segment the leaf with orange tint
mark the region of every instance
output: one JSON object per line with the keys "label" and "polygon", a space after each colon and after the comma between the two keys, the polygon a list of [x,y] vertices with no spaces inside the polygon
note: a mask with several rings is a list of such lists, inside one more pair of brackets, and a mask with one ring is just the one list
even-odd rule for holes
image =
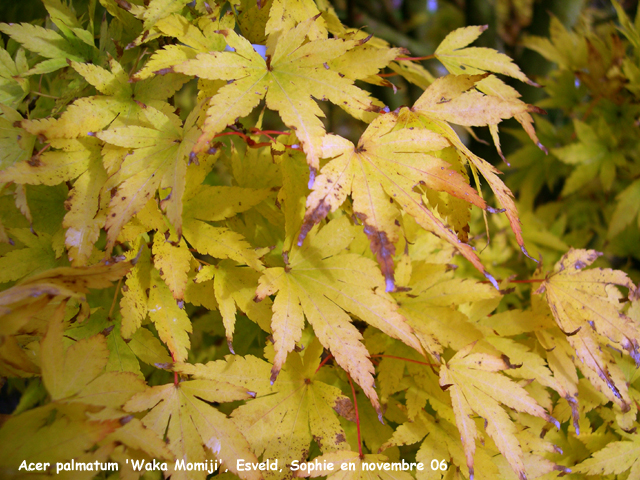
{"label": "leaf with orange tint", "polygon": [[432,190],[444,192],[482,208],[487,208],[486,204],[461,174],[451,168],[451,164],[433,154],[452,145],[447,138],[431,130],[412,127],[395,129],[399,116],[393,112],[381,116],[371,123],[356,146],[346,139],[333,134],[325,136],[322,146],[323,157],[332,159],[321,171],[307,200],[307,208],[298,243],[302,243],[308,231],[329,213],[337,210],[350,194],[353,199],[353,209],[356,216],[361,221],[386,280],[386,291],[395,290],[393,257],[395,253],[394,243],[398,240],[401,231],[399,222],[401,209],[413,216],[421,226],[453,244],[475,267],[492,280],[471,247],[459,240],[455,233],[446,227],[423,203],[421,194],[413,189],[418,186]]}

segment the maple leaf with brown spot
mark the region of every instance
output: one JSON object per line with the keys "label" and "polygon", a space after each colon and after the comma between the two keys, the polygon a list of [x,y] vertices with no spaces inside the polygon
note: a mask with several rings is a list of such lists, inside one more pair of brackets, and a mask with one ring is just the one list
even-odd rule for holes
{"label": "maple leaf with brown spot", "polygon": [[397,311],[397,306],[391,297],[384,292],[384,280],[373,261],[357,254],[341,253],[355,237],[354,229],[344,216],[329,223],[318,232],[312,231],[308,242],[302,248],[294,248],[289,256],[289,263],[284,267],[273,267],[265,270],[256,293],[258,300],[274,294],[272,326],[275,356],[271,379],[275,380],[287,357],[301,337],[306,318],[312,326],[318,339],[333,355],[340,366],[345,369],[363,389],[381,417],[381,413],[373,378],[374,369],[367,350],[361,342],[362,335],[352,323],[348,312],[393,337],[398,339],[422,353],[422,347],[403,317]]}
{"label": "maple leaf with brown spot", "polygon": [[460,241],[457,236],[440,221],[423,202],[422,195],[413,189],[418,186],[444,192],[484,209],[488,208],[485,202],[468,183],[465,177],[453,169],[448,162],[433,154],[452,145],[447,138],[433,131],[422,128],[396,128],[399,113],[384,114],[371,123],[356,146],[342,137],[331,134],[324,138],[322,146],[322,157],[332,159],[322,169],[307,200],[307,209],[297,244],[301,245],[308,231],[329,213],[338,210],[349,194],[353,199],[353,211],[362,223],[386,280],[386,291],[395,290],[393,257],[401,229],[399,220],[401,208],[415,218],[421,226],[453,244],[476,268],[493,281],[470,246]]}
{"label": "maple leaf with brown spot", "polygon": [[599,338],[603,336],[629,353],[637,365],[640,365],[639,343],[640,339],[640,326],[622,312],[622,295],[616,286],[622,286],[633,292],[636,288],[626,274],[622,271],[598,268],[583,270],[602,254],[593,250],[581,250],[571,249],[555,266],[553,271],[542,284],[536,293],[545,293],[547,302],[559,327],[565,334],[585,368],[581,369],[586,376],[591,377],[594,373],[608,388],[603,389],[601,384],[595,379],[594,385],[625,411],[628,410],[630,401],[626,385],[615,382],[609,370],[618,368],[609,355],[602,351]]}

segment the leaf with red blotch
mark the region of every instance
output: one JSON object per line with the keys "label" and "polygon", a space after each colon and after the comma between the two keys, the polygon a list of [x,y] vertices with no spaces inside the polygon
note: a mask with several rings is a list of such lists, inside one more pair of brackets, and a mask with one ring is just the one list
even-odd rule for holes
{"label": "leaf with red blotch", "polygon": [[[518,213],[511,190],[502,181],[498,176],[501,172],[488,162],[474,154],[460,139],[455,131],[446,121],[439,119],[434,115],[426,115],[422,112],[413,111],[408,109],[403,109],[399,115],[399,123],[410,125],[418,125],[439,134],[448,139],[451,143],[468,161],[474,173],[479,172],[487,182],[502,206],[519,245],[523,253],[530,258],[524,246],[524,241]],[[496,212],[499,210],[487,208],[487,211]]]}

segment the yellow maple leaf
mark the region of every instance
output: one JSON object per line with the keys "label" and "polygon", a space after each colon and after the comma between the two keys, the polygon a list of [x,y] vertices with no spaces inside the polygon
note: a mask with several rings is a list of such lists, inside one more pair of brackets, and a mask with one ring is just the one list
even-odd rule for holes
{"label": "yellow maple leaf", "polygon": [[150,251],[146,244],[145,240],[141,235],[133,246],[135,247],[126,254],[130,257],[137,256],[136,265],[127,273],[122,291],[122,297],[120,303],[120,310],[122,317],[122,322],[121,333],[124,339],[130,339],[146,318],[148,311],[148,293],[150,288],[151,268],[152,270]]}
{"label": "yellow maple leaf", "polygon": [[486,75],[448,75],[436,79],[425,91],[413,106],[413,110],[428,117],[464,126],[482,126],[500,123],[504,119],[528,112],[542,112],[539,108],[525,103],[517,99],[484,94],[475,88],[476,84],[487,77]]}
{"label": "yellow maple leaf", "polygon": [[135,394],[144,390],[145,384],[141,378],[130,372],[105,371],[110,353],[105,336],[101,334],[81,339],[65,349],[63,341],[64,325],[62,318],[66,305],[64,301],[58,308],[41,343],[40,353],[42,365],[42,374],[43,382],[54,402],[81,403],[91,405],[118,408]]}
{"label": "yellow maple leaf", "polygon": [[[476,176],[479,171],[491,188],[504,210],[518,244],[525,255],[531,258],[525,248],[520,221],[512,192],[498,176],[501,172],[488,162],[474,154],[460,139],[454,129],[445,121],[438,118],[438,113],[437,101],[428,101],[428,105],[435,105],[430,114],[425,115],[420,112],[407,109],[403,109],[399,114],[398,123],[407,126],[414,126],[418,125],[433,131],[447,138],[460,153],[469,160],[472,171]],[[502,112],[507,112],[511,108],[507,108]],[[436,89],[430,93],[436,93]],[[495,210],[486,210],[496,212]],[[455,83],[457,80],[452,79]],[[423,96],[429,91],[428,89]]]}
{"label": "yellow maple leaf", "polygon": [[283,246],[283,251],[286,252],[290,251],[300,231],[304,215],[306,198],[309,192],[307,179],[308,169],[305,158],[303,153],[295,150],[287,149],[282,146],[282,154],[273,157],[279,164],[281,170],[282,182],[282,187],[279,192],[277,199],[279,204],[283,206],[283,210],[285,222],[285,236]]}
{"label": "yellow maple leaf", "polygon": [[[505,83],[494,75],[490,75],[477,83],[477,89],[485,94],[490,95],[506,100],[518,102],[521,95],[517,90]],[[527,111],[519,113],[515,113],[514,117],[521,125],[531,140],[546,154],[548,154],[547,150],[538,138],[533,125],[533,116]],[[497,124],[490,124],[489,129],[493,140],[498,152],[504,160],[506,160],[503,155],[501,150]],[[543,109],[532,110],[537,113],[545,113]]]}
{"label": "yellow maple leaf", "polygon": [[[156,50],[141,70],[134,75],[133,79],[137,81],[146,79],[158,72],[164,72],[168,69],[187,60],[195,58],[198,53],[224,50],[225,44],[224,36],[217,32],[226,28],[233,28],[233,18],[223,14],[219,19],[220,5],[213,5],[214,11],[209,16],[197,18],[195,25],[183,16],[178,14],[172,14],[156,22],[154,28],[164,35],[174,37],[181,43],[174,45],[168,45],[161,49]],[[138,38],[134,43],[139,42]]]}
{"label": "yellow maple leaf", "polygon": [[525,389],[498,372],[514,367],[506,359],[483,353],[472,353],[475,342],[459,351],[440,368],[440,386],[449,390],[457,427],[460,432],[470,475],[473,475],[474,465],[475,442],[479,435],[476,424],[472,417],[474,413],[485,419],[487,432],[514,471],[522,480],[526,478],[523,460],[523,451],[517,438],[515,425],[505,410],[500,407],[501,403],[520,412],[525,412],[553,423],[559,428],[559,423],[544,410],[529,394]]}
{"label": "yellow maple leaf", "polygon": [[[475,480],[492,480],[504,476],[504,472],[500,470],[495,458],[497,452],[487,444],[480,444],[475,453],[473,470],[469,473],[465,458],[465,453],[460,443],[460,433],[450,419],[441,414],[443,407],[439,406],[435,408],[438,412],[437,418],[420,409],[414,421],[404,423],[397,428],[393,435],[383,447],[409,445],[422,441],[420,448],[416,456],[417,461],[423,462],[425,470],[416,472],[417,480],[427,480],[440,479],[443,472],[432,469],[433,461],[443,460],[447,467],[447,471],[453,472],[457,466],[464,475]],[[524,459],[533,457],[542,462],[542,473],[548,473],[557,468],[553,462],[537,456],[529,455]],[[430,397],[430,403],[434,401]]]}
{"label": "yellow maple leaf", "polygon": [[486,72],[493,72],[511,76],[531,85],[535,85],[508,56],[493,49],[480,47],[465,47],[477,39],[489,26],[469,26],[457,29],[448,34],[435,51],[435,57],[442,62],[450,73],[459,75],[464,74],[474,75]]}
{"label": "yellow maple leaf", "polygon": [[248,265],[259,272],[263,267],[260,257],[266,252],[252,248],[243,235],[229,228],[212,225],[208,222],[216,222],[232,217],[238,213],[246,211],[263,201],[270,194],[270,190],[234,187],[214,187],[206,185],[201,185],[189,192],[184,207],[184,235],[187,241],[200,253],[223,259],[231,259],[243,265]]}
{"label": "yellow maple leaf", "polygon": [[[0,316],[4,317],[2,322],[7,322],[13,326],[24,324],[31,317],[55,298],[59,300],[69,298],[76,299],[84,303],[89,289],[98,289],[110,287],[113,281],[119,279],[127,273],[131,267],[131,262],[114,262],[95,265],[90,267],[62,267],[48,270],[42,273],[27,278],[16,285],[0,293]],[[12,318],[15,323],[9,322]]]}
{"label": "yellow maple leaf", "polygon": [[604,382],[608,388],[603,389],[599,382],[595,381],[594,385],[625,411],[629,408],[629,398],[626,384],[616,384],[609,370],[616,367],[609,355],[602,351],[598,337],[602,335],[629,353],[635,361],[636,365],[640,364],[639,342],[640,336],[640,326],[622,312],[621,294],[616,285],[635,291],[635,287],[624,272],[610,269],[583,269],[595,261],[602,254],[593,250],[579,250],[571,249],[555,266],[553,271],[542,284],[537,293],[545,293],[548,304],[559,327],[567,336],[567,340],[575,350],[585,368],[581,369],[585,375],[590,377],[592,372]]}
{"label": "yellow maple leaf", "polygon": [[147,106],[145,114],[152,125],[149,127],[136,125],[108,129],[94,134],[107,143],[121,147],[133,149],[133,153],[123,152],[124,159],[118,171],[110,177],[105,186],[105,190],[117,189],[111,200],[105,226],[107,230],[107,251],[112,248],[121,229],[132,217],[142,209],[159,188],[170,188],[170,193],[161,203],[165,209],[168,218],[180,237],[182,233],[182,219],[183,199],[188,158],[199,132],[196,122],[201,109],[195,108],[185,122],[184,127],[179,126],[179,119]]}
{"label": "yellow maple leaf", "polygon": [[270,332],[271,314],[272,303],[270,299],[256,303],[254,299],[260,273],[252,269],[243,268],[231,260],[223,260],[214,267],[205,267],[200,270],[194,280],[199,283],[209,280],[214,277],[213,284],[215,296],[224,325],[229,348],[233,354],[233,346],[232,342],[235,329],[236,316],[238,308],[250,319],[255,322],[265,331]]}
{"label": "yellow maple leaf", "polygon": [[[18,184],[43,185],[54,185],[75,179],[74,187],[69,194],[66,205],[68,211],[63,222],[63,227],[67,228],[65,242],[69,250],[69,257],[74,267],[87,265],[95,243],[99,237],[100,229],[104,224],[105,216],[100,204],[100,191],[107,179],[107,175],[102,162],[99,143],[96,139],[85,138],[83,139],[53,139],[48,143],[53,148],[13,164],[0,172],[0,182],[14,182]],[[32,137],[22,130],[27,137]]]}
{"label": "yellow maple leaf", "polygon": [[[323,348],[316,338],[305,347],[304,354],[293,353],[289,356],[278,378],[272,386],[268,380],[271,364],[252,356],[240,357],[227,356],[225,361],[210,362],[205,365],[178,364],[175,369],[182,373],[188,373],[196,378],[231,382],[256,392],[256,398],[234,410],[231,418],[253,447],[256,455],[271,459],[276,459],[288,466],[293,460],[305,461],[311,444],[314,440],[323,452],[342,450],[348,447],[345,433],[333,408],[341,401],[347,400],[338,388],[320,381],[316,376]],[[290,477],[292,473],[283,467],[284,472],[265,472],[265,478],[277,478]]]}
{"label": "yellow maple leaf", "polygon": [[[101,335],[94,336],[88,339],[80,340],[65,351],[62,343],[64,327],[61,316],[52,320],[48,330],[42,341],[41,351],[43,375],[43,381],[53,400],[64,399],[77,393],[87,384],[98,376],[105,368],[109,354],[105,337]],[[59,313],[63,315],[65,306],[64,302],[58,309]]]}
{"label": "yellow maple leaf", "polygon": [[626,478],[633,479],[640,477],[640,464],[637,453],[640,448],[640,436],[636,433],[632,435],[626,435],[632,441],[617,441],[609,443],[603,448],[595,453],[589,458],[572,468],[572,472],[585,474],[591,476],[598,476],[614,474],[621,474],[630,469],[629,476]]}
{"label": "yellow maple leaf", "polygon": [[78,457],[91,448],[120,426],[120,422],[116,420],[102,421],[88,421],[80,416],[90,413],[83,409],[75,407],[76,413],[71,415],[56,416],[56,403],[49,404],[9,418],[0,430],[0,443],[3,447],[0,451],[0,475],[6,478],[16,478],[25,472],[19,470],[19,466],[26,460],[27,464],[31,463],[48,462],[55,466],[55,462],[62,462]]}
{"label": "yellow maple leaf", "polygon": [[[207,402],[229,402],[250,398],[252,394],[247,389],[220,381],[204,380],[191,380],[152,387],[132,397],[124,406],[125,411],[136,412],[151,410],[142,418],[142,423],[157,434],[167,438],[169,447],[176,458],[187,463],[204,462],[207,455],[205,448],[215,455],[225,467],[245,480],[263,480],[263,475],[258,471],[237,471],[237,460],[242,459],[248,462],[259,463],[246,439],[231,420]],[[208,474],[204,471],[172,470],[172,479],[205,479]]]}
{"label": "yellow maple leaf", "polygon": [[192,325],[183,305],[177,303],[171,291],[167,285],[162,279],[158,271],[154,269],[151,272],[150,287],[151,285],[148,301],[148,310],[150,319],[154,322],[160,338],[168,347],[171,353],[172,357],[175,361],[184,361],[187,357],[187,351],[190,347],[190,340],[188,334],[192,332]]}
{"label": "yellow maple leaf", "polygon": [[403,317],[397,311],[397,306],[391,297],[384,292],[384,280],[374,262],[357,254],[340,254],[354,238],[353,228],[344,216],[329,223],[317,233],[312,231],[308,242],[303,247],[292,249],[286,267],[276,267],[265,270],[256,294],[258,300],[274,294],[272,326],[275,356],[271,379],[275,380],[287,357],[301,337],[306,317],[321,343],[334,355],[338,364],[347,371],[362,388],[380,415],[380,409],[373,383],[373,367],[367,350],[361,342],[362,335],[352,324],[348,312],[422,353],[422,347]]}
{"label": "yellow maple leaf", "polygon": [[89,83],[95,87],[101,95],[79,98],[65,110],[59,118],[52,118],[25,120],[21,122],[21,127],[36,136],[42,135],[45,139],[86,137],[89,133],[99,131],[108,126],[115,128],[139,123],[140,119],[144,117],[145,107],[150,106],[156,109],[173,111],[173,107],[169,106],[165,99],[171,96],[189,79],[185,76],[172,74],[163,76],[157,76],[140,82],[130,83],[128,74],[115,59],[109,58],[110,71],[94,64],[71,62],[71,66]]}
{"label": "yellow maple leaf", "polygon": [[321,39],[304,43],[316,20],[314,16],[282,34],[276,43],[274,51],[263,58],[248,41],[231,30],[224,30],[228,45],[235,51],[201,54],[195,59],[174,67],[173,71],[208,79],[222,79],[230,82],[211,98],[202,134],[195,147],[196,152],[204,151],[212,138],[240,117],[248,115],[264,97],[268,108],[278,111],[284,123],[296,131],[296,135],[302,144],[309,164],[313,169],[317,169],[320,156],[321,139],[326,131],[320,119],[324,115],[308,92],[318,99],[327,99],[345,109],[358,118],[364,119],[369,112],[381,109],[366,92],[354,86],[352,81],[329,67],[328,63],[356,46],[360,42],[337,39]]}
{"label": "yellow maple leaf", "polygon": [[176,12],[181,11],[188,2],[188,0],[151,0],[143,6],[134,4],[126,3],[127,9],[130,13],[144,22],[143,27],[145,31],[139,41],[133,43],[135,45],[149,39],[149,30],[157,24],[160,20],[165,18]]}
{"label": "yellow maple leaf", "polygon": [[[286,32],[294,28],[297,24],[302,23],[313,17],[317,16],[320,12],[317,6],[313,0],[273,0],[269,10],[269,18],[265,27],[265,32],[270,36],[277,38],[277,34]],[[319,40],[327,37],[327,30],[324,18],[320,17],[309,25],[310,29],[307,36],[311,40]]]}
{"label": "yellow maple leaf", "polygon": [[[26,459],[28,463],[33,462],[54,462],[74,458],[78,460],[97,443],[122,425],[119,420],[126,415],[114,411],[135,394],[145,390],[144,380],[129,372],[104,371],[108,361],[109,350],[103,333],[82,339],[65,348],[65,324],[63,320],[67,301],[60,303],[53,313],[46,333],[40,343],[40,359],[42,367],[42,380],[53,401],[46,405],[12,417],[0,428],[0,443],[4,446],[0,451],[0,475],[15,474],[19,473],[18,465]],[[110,412],[106,420],[90,418],[90,414],[98,412],[99,407],[106,407]],[[157,437],[148,441],[163,445]]]}
{"label": "yellow maple leaf", "polygon": [[454,278],[452,274],[447,272],[447,266],[423,264],[412,275],[410,286],[411,290],[406,292],[399,292],[394,295],[400,305],[400,311],[415,330],[425,349],[435,358],[439,360],[445,346],[458,350],[473,342],[482,339],[482,332],[476,328],[462,312],[458,311],[457,306],[464,303],[485,300],[498,297],[498,292],[488,284],[484,284],[466,279]]}
{"label": "yellow maple leaf", "polygon": [[354,213],[364,225],[364,230],[371,242],[371,249],[376,256],[386,279],[386,291],[395,290],[393,257],[400,230],[400,207],[416,219],[421,226],[448,241],[480,271],[492,280],[472,248],[458,239],[423,203],[421,194],[414,191],[416,185],[446,193],[482,208],[488,208],[484,201],[461,174],[451,168],[450,163],[432,154],[451,145],[447,138],[431,130],[419,128],[395,128],[400,113],[385,113],[372,122],[360,139],[357,146],[342,137],[332,134],[325,136],[322,145],[322,157],[333,159],[323,167],[307,200],[307,209],[298,242],[299,246],[311,227],[322,220],[331,211],[337,211],[348,195],[352,196]]}
{"label": "yellow maple leaf", "polygon": [[153,261],[161,276],[171,291],[174,297],[178,300],[182,299],[187,286],[188,274],[193,257],[183,238],[175,244],[165,239],[159,233],[154,236],[153,251]]}

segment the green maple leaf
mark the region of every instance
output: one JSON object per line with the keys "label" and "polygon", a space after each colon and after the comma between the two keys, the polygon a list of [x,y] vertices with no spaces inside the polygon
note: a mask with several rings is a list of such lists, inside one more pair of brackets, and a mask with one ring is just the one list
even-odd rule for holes
{"label": "green maple leaf", "polygon": [[110,57],[109,62],[110,71],[97,65],[72,61],[71,65],[87,82],[95,87],[102,95],[98,95],[79,98],[64,111],[60,117],[35,120],[24,120],[20,125],[26,130],[35,135],[42,135],[45,139],[83,137],[108,127],[115,128],[120,126],[139,125],[141,118],[144,123],[145,106],[150,106],[162,111],[169,110],[173,112],[173,108],[168,106],[166,99],[174,94],[188,79],[184,76],[171,74],[133,83],[129,83],[129,77],[120,63]]}
{"label": "green maple leaf", "polygon": [[48,59],[39,63],[27,71],[21,72],[24,76],[49,73],[65,67],[70,60],[78,62],[89,61],[99,63],[98,50],[95,46],[92,21],[90,26],[91,31],[84,28],[70,7],[59,0],[43,0],[44,5],[48,12],[52,21],[60,32],[30,24],[0,24],[0,30],[22,45],[28,50]]}
{"label": "green maple leaf", "polygon": [[616,167],[627,167],[627,161],[624,154],[620,152],[615,137],[606,122],[602,121],[598,122],[597,129],[586,123],[576,120],[574,124],[578,142],[567,145],[563,147],[552,149],[551,152],[564,163],[576,166],[566,181],[561,195],[569,195],[577,191],[594,178],[599,177],[600,182],[605,191],[610,191],[616,178]]}
{"label": "green maple leaf", "polygon": [[550,28],[549,27],[550,39],[544,37],[532,36],[525,37],[523,42],[524,46],[537,52],[550,61],[555,63],[560,66],[573,70],[579,70],[587,65],[587,43],[584,36],[576,32],[568,31],[561,21],[555,15],[551,15]]}
{"label": "green maple leaf", "polygon": [[0,24],[0,30],[22,45],[28,50],[32,51],[48,59],[41,62],[22,74],[26,75],[43,74],[52,72],[67,66],[68,59],[79,62],[93,60],[95,47],[91,48],[78,42],[74,35],[66,38],[53,30],[29,24]]}
{"label": "green maple leaf", "polygon": [[41,232],[37,235],[29,229],[8,229],[9,235],[25,247],[23,248],[17,248],[7,253],[0,258],[0,283],[19,280],[25,277],[57,266],[54,252],[51,243],[51,236]]}
{"label": "green maple leaf", "polygon": [[617,196],[617,204],[613,214],[609,225],[608,238],[612,238],[620,233],[630,224],[636,219],[640,229],[640,180],[636,180],[631,184]]}
{"label": "green maple leaf", "polygon": [[[13,108],[17,108],[24,98],[30,91],[29,81],[21,76],[29,69],[24,49],[20,49],[16,52],[15,59],[3,48],[0,45],[0,64],[3,67],[0,71],[0,103],[3,115],[8,119],[12,117],[10,112]],[[16,121],[15,118],[12,123]]]}

